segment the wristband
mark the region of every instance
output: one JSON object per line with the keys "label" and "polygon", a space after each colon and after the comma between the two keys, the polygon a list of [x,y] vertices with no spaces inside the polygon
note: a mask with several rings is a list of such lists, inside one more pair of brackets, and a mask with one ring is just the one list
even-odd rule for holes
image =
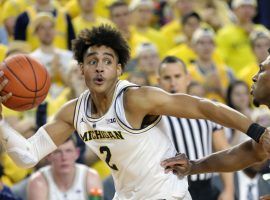
{"label": "wristband", "polygon": [[262,136],[266,129],[265,127],[261,126],[260,125],[256,123],[252,123],[249,127],[246,134],[251,138],[254,140],[255,140],[258,144],[261,136]]}

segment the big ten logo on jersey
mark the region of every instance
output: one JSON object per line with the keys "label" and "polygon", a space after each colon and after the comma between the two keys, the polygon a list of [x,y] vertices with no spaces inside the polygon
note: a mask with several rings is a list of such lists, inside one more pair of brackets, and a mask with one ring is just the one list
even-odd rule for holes
{"label": "big ten logo on jersey", "polygon": [[116,123],[116,118],[109,118],[111,119],[106,119],[107,124]]}

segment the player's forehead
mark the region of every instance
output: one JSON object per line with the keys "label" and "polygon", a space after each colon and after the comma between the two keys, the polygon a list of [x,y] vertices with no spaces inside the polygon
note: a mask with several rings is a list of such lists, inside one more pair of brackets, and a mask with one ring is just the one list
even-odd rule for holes
{"label": "player's forehead", "polygon": [[101,46],[93,45],[95,46],[90,46],[86,51],[84,57],[85,58],[91,57],[104,56],[108,56],[112,58],[116,58],[117,57],[115,51],[111,48],[107,46],[103,45]]}

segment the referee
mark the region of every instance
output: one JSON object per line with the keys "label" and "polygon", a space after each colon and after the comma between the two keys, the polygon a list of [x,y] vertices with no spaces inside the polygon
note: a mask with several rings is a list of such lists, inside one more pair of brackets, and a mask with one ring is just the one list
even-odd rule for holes
{"label": "referee", "polygon": [[[166,120],[171,131],[168,133],[177,151],[186,154],[190,160],[192,160],[204,157],[212,153],[213,151],[212,146],[216,152],[217,151],[229,148],[229,146],[222,127],[215,123],[208,120],[200,119],[190,119],[171,117],[167,117]],[[231,173],[222,173],[221,176],[224,186],[222,193],[213,185],[211,183],[212,174],[207,174],[191,175],[189,178],[189,191],[193,200],[234,200],[234,192],[233,177]],[[166,91],[172,93],[186,93],[191,79],[187,71],[185,64],[179,58],[172,56],[168,56],[162,61],[158,70],[160,87]]]}

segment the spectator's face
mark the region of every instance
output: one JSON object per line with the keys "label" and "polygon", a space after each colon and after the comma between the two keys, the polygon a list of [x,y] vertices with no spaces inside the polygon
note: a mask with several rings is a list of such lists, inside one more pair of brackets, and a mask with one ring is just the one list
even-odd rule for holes
{"label": "spectator's face", "polygon": [[143,86],[148,85],[148,81],[146,77],[146,76],[135,74],[137,73],[132,73],[132,71],[128,78],[129,81],[138,85],[139,85]]}
{"label": "spectator's face", "polygon": [[152,51],[148,50],[147,51],[143,51],[138,57],[138,67],[139,67],[141,71],[145,72],[147,74],[151,74],[156,73],[156,71],[159,65],[160,61],[159,57],[157,53],[157,52]]}
{"label": "spectator's face", "polygon": [[247,87],[245,86],[247,85],[239,84],[234,87],[231,95],[231,99],[232,103],[236,109],[240,111],[244,110],[249,107],[249,103],[250,101],[249,96],[249,92]]}
{"label": "spectator's face", "polygon": [[51,0],[36,0],[36,3],[40,5],[45,5],[49,3],[50,3]]}
{"label": "spectator's face", "polygon": [[189,39],[193,37],[192,36],[196,29],[199,28],[200,24],[200,21],[195,17],[190,17],[184,25],[183,27],[183,31],[184,33]]}
{"label": "spectator's face", "polygon": [[208,36],[202,36],[194,45],[194,49],[200,59],[206,60],[210,60],[215,47],[213,38],[212,38]]}
{"label": "spectator's face", "polygon": [[59,146],[57,150],[56,150],[48,156],[48,159],[52,166],[54,171],[58,174],[65,174],[70,173],[71,170],[74,169],[75,165],[75,161],[76,161],[79,155],[79,151],[75,146],[72,140],[70,140],[65,143]]}
{"label": "spectator's face", "polygon": [[130,23],[130,16],[128,8],[128,6],[124,5],[120,6],[119,6],[112,9],[110,15],[111,15],[111,19],[116,25],[120,30],[123,29],[127,29]]}
{"label": "spectator's face", "polygon": [[255,7],[251,5],[242,5],[238,7],[234,10],[235,12],[235,14],[240,22],[248,22],[253,21],[251,20],[255,17],[256,13],[256,7]]}
{"label": "spectator's face", "polygon": [[174,6],[177,11],[179,11],[179,14],[180,12],[182,16],[186,14],[191,13],[193,10],[194,12],[194,0],[177,0]]}
{"label": "spectator's face", "polygon": [[39,26],[37,28],[36,33],[39,39],[42,44],[48,45],[52,44],[55,36],[55,30],[53,22],[49,21],[44,21],[42,22],[41,22]]}
{"label": "spectator's face", "polygon": [[268,50],[270,47],[270,38],[264,37],[260,37],[262,38],[259,38],[254,41],[253,48],[255,54],[259,63],[263,62],[266,59],[268,55]]}
{"label": "spectator's face", "polygon": [[187,85],[188,86],[190,82],[190,78],[189,75],[186,74],[182,65],[183,64],[178,62],[176,63],[165,63],[161,66],[159,74],[159,84],[161,88],[170,93],[186,93],[187,89]]}
{"label": "spectator's face", "polygon": [[267,105],[269,108],[270,106],[270,56],[268,56],[266,60],[261,63],[260,66],[258,73],[252,79],[254,83],[253,82],[251,93],[252,94],[254,98],[253,101],[255,106],[258,106],[262,104]]}
{"label": "spectator's face", "polygon": [[89,13],[93,12],[96,0],[79,0],[79,5],[83,11],[83,12],[88,13]]}
{"label": "spectator's face", "polygon": [[191,86],[193,87],[189,86],[188,93],[189,94],[195,96],[201,97],[205,97],[206,92],[204,87],[200,84],[196,84],[196,85]]}
{"label": "spectator's face", "polygon": [[150,6],[141,5],[143,6],[137,6],[139,7],[135,9],[132,13],[133,20],[135,23],[136,24],[142,26],[150,26],[151,21],[153,16],[152,9]]}

